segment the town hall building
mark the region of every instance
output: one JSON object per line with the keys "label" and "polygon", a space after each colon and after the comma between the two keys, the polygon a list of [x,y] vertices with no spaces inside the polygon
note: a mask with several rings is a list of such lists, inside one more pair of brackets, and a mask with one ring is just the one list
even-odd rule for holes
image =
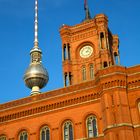
{"label": "town hall building", "polygon": [[87,2],[85,0],[85,20],[78,24],[71,26],[63,24],[60,30],[60,34],[62,42],[62,53],[63,75],[64,87],[60,89],[57,89],[43,93],[40,93],[40,89],[46,85],[49,79],[48,73],[42,62],[42,52],[38,44],[38,0],[35,0],[35,29],[34,46],[30,52],[31,61],[24,75],[25,84],[31,89],[31,95],[27,97],[6,103],[0,105],[0,140],[140,140],[140,65],[129,67],[120,66],[119,41],[119,37],[111,32],[108,26],[108,17],[103,14],[98,14],[93,18],[91,18]]}

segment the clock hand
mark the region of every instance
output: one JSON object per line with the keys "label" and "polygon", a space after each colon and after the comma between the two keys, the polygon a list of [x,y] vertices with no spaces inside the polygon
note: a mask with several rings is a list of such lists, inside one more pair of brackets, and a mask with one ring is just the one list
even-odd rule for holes
{"label": "clock hand", "polygon": [[86,49],[86,53],[89,53],[91,51],[87,50]]}

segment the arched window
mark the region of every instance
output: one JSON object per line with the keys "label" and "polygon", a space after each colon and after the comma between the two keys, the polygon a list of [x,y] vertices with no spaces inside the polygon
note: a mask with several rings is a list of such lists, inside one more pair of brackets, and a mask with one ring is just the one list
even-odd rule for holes
{"label": "arched window", "polygon": [[67,56],[66,49],[66,44],[64,44],[63,49],[63,56],[64,58],[62,59],[66,60]]}
{"label": "arched window", "polygon": [[74,140],[73,135],[73,127],[71,121],[68,121],[64,123],[63,128],[63,139],[66,140]]}
{"label": "arched window", "polygon": [[69,43],[67,44],[68,50],[68,60],[72,59],[71,58],[70,48],[70,44]]}
{"label": "arched window", "polygon": [[87,131],[88,138],[93,138],[98,136],[97,124],[97,120],[95,116],[92,115],[88,117],[86,121]]}
{"label": "arched window", "polygon": [[43,126],[45,127],[41,128],[40,135],[40,140],[50,140],[50,130],[48,126]]}
{"label": "arched window", "polygon": [[67,72],[65,73],[64,74],[64,86],[68,86],[69,85],[69,81]]}
{"label": "arched window", "polygon": [[101,48],[102,49],[106,48],[105,47],[105,39],[103,31],[102,33],[101,31],[100,36]]}
{"label": "arched window", "polygon": [[82,80],[86,80],[86,67],[84,65],[82,68]]}
{"label": "arched window", "polygon": [[6,140],[6,136],[5,135],[1,135],[3,136],[0,136],[0,140]]}
{"label": "arched window", "polygon": [[28,133],[26,131],[22,131],[19,135],[19,140],[28,140]]}
{"label": "arched window", "polygon": [[93,64],[90,64],[90,79],[93,79],[94,77],[94,71]]}
{"label": "arched window", "polygon": [[103,66],[105,69],[108,65],[107,61],[104,61]]}
{"label": "arched window", "polygon": [[63,60],[70,60],[70,56],[71,58],[70,53],[70,44],[68,43],[63,45],[63,51],[62,49],[63,53],[62,51],[63,55]]}
{"label": "arched window", "polygon": [[72,76],[71,72],[65,72],[64,75],[64,86],[67,86],[72,85]]}

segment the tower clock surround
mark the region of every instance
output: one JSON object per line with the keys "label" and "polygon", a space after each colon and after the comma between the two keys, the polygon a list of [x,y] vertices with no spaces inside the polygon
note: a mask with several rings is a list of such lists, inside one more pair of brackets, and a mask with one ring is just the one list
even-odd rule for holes
{"label": "tower clock surround", "polygon": [[90,57],[93,53],[93,47],[92,47],[89,45],[84,45],[80,50],[80,55],[82,58],[86,58]]}

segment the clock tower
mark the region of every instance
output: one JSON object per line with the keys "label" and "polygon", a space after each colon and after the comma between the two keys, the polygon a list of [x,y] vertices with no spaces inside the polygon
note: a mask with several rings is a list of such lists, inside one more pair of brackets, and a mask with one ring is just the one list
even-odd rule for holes
{"label": "clock tower", "polygon": [[62,41],[62,56],[63,70],[64,86],[67,86],[72,85],[91,80],[93,80],[97,72],[100,70],[113,65],[120,64],[119,52],[118,47],[119,49],[119,39],[117,35],[113,35],[109,29],[108,24],[108,20],[107,16],[103,14],[99,14],[94,17],[95,18],[90,18],[89,14],[89,10],[87,7],[88,13],[86,10],[86,17],[84,21],[79,24],[77,24],[73,26],[63,25],[60,29],[60,33]]}

